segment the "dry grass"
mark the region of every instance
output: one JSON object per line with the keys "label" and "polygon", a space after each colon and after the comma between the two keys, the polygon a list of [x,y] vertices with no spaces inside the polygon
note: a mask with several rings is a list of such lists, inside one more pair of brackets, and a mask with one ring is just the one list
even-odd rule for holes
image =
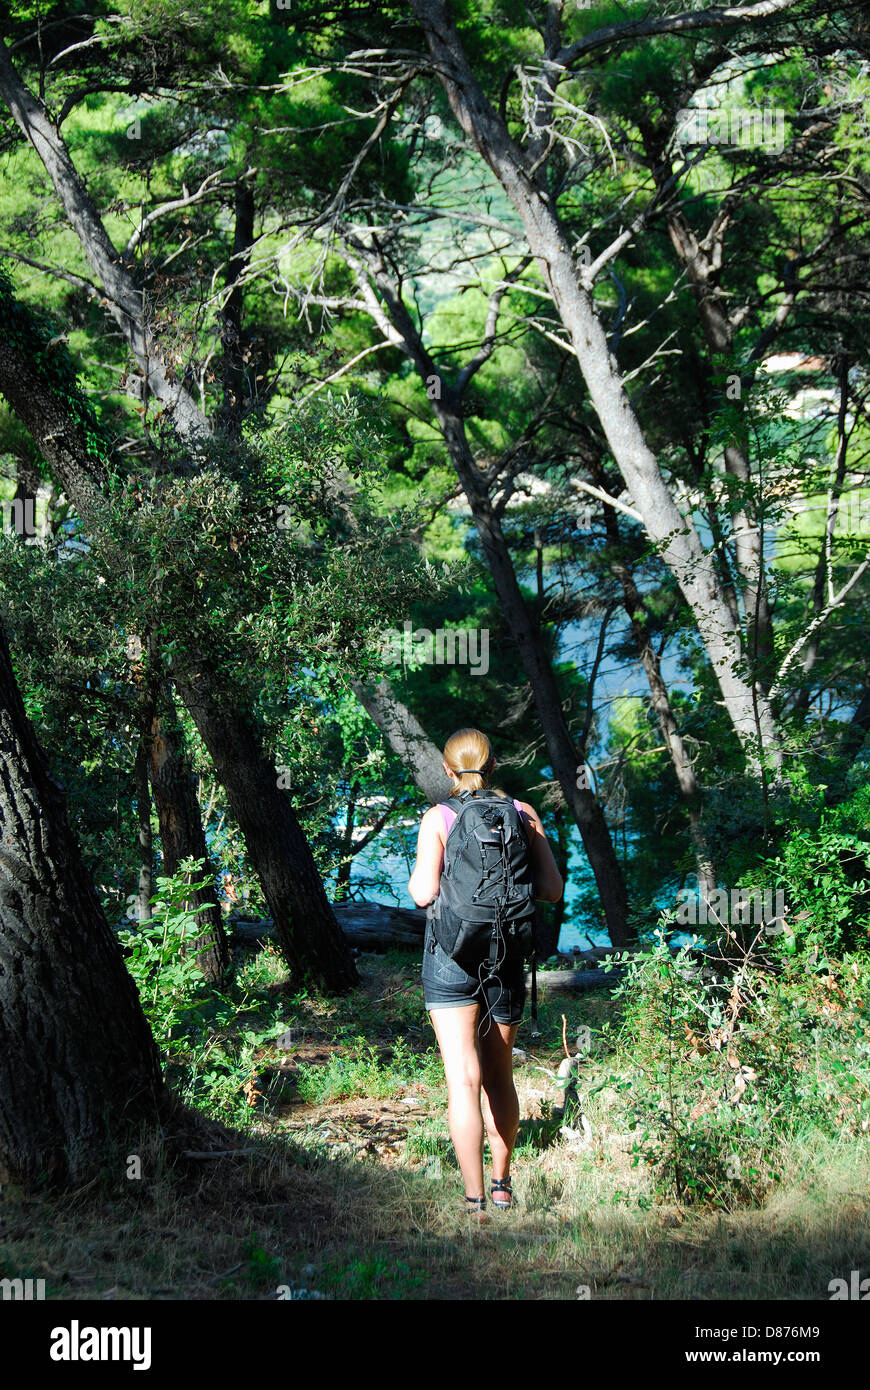
{"label": "dry grass", "polygon": [[[387,1053],[398,1037],[421,1055],[421,1072],[397,1093],[377,1102],[365,1096],[316,1105],[301,1104],[283,1089],[272,1104],[268,1085],[250,1130],[213,1135],[208,1146],[255,1148],[255,1155],[204,1161],[176,1158],[161,1136],[140,1136],[141,1179],[127,1179],[124,1155],[87,1189],[62,1196],[29,1195],[6,1188],[0,1232],[0,1276],[45,1278],[49,1299],[270,1299],[284,1286],[329,1297],[365,1299],[715,1299],[827,1299],[830,1279],[870,1269],[868,1146],[794,1141],[787,1180],[762,1209],[721,1214],[656,1204],[646,1173],[631,1165],[631,1138],[612,1123],[620,1113],[606,1090],[587,1105],[591,1137],[568,1143],[540,1112],[560,1098],[548,1075],[561,1055],[561,1004],[542,1007],[542,1045],[529,1052],[516,1071],[523,1119],[515,1169],[516,1208],[477,1227],[462,1211],[462,1188],[447,1137],[443,1089],[423,1054],[433,1041],[414,982],[417,963],[395,957],[364,957],[365,986],[352,1001],[292,1000],[299,1049],[282,1060],[284,1084],[298,1062],[348,1052],[348,1027]],[[586,998],[567,1007],[569,1025],[600,1022],[613,1009],[607,998]],[[277,1060],[263,1057],[264,1075]]]}

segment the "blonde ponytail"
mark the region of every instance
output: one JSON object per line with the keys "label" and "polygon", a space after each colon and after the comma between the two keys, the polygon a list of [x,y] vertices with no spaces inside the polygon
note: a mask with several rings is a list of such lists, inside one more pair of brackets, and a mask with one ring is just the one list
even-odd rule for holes
{"label": "blonde ponytail", "polygon": [[460,729],[449,738],[444,749],[444,761],[457,776],[457,790],[476,791],[488,786],[493,767],[493,757],[489,739],[477,729]]}

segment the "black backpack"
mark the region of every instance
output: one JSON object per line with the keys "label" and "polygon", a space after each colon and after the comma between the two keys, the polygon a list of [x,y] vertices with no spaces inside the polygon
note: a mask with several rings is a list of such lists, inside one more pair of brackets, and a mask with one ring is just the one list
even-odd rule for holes
{"label": "black backpack", "polygon": [[432,931],[443,951],[469,973],[486,978],[506,962],[535,958],[535,900],[527,831],[522,816],[509,797],[485,790],[460,792],[446,800],[458,812],[447,836],[439,892],[431,910]]}

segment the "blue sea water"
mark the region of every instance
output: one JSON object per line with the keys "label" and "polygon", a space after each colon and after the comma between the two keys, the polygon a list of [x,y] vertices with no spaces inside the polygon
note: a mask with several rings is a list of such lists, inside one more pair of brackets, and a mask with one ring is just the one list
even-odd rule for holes
{"label": "blue sea water", "polygon": [[[389,837],[381,837],[357,856],[352,867],[351,886],[354,894],[371,901],[411,908],[415,906],[406,888],[413,867],[416,849],[417,823],[393,830]],[[560,949],[569,951],[574,947],[605,946],[610,944],[607,932],[601,928],[600,917],[584,916],[577,922],[565,923],[560,936]],[[569,868],[565,896],[569,916],[579,897],[592,883],[591,872],[577,832],[569,857]]]}
{"label": "blue sea water", "polygon": [[[383,834],[355,859],[350,883],[358,895],[373,901],[408,907],[414,905],[407,891],[407,884],[415,859],[417,827],[416,823]],[[579,899],[588,899],[591,890],[595,902],[594,879],[578,832],[575,828],[569,853],[569,866],[565,891],[566,921],[560,936],[560,949],[569,951],[576,946],[583,949],[611,944],[599,911],[580,911]],[[610,710],[615,700],[623,696],[649,697],[649,686],[639,661],[623,662],[605,655],[598,672],[595,685],[595,709],[600,741],[605,737]],[[597,646],[598,620],[590,619],[566,627],[560,646],[562,660],[574,660],[581,670]],[[671,689],[691,687],[682,675],[678,657],[667,655],[662,664],[663,674]]]}

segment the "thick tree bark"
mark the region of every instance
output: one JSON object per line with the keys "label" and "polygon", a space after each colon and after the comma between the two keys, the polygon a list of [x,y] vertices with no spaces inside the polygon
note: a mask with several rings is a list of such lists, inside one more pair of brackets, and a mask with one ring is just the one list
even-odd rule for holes
{"label": "thick tree bark", "polygon": [[157,1122],[168,1096],[163,1087],[157,1051],[135,989],[81,859],[58,784],[52,780],[17,689],[5,633],[0,629],[0,1050],[0,1164],[13,1179],[33,1184],[44,1177],[57,1184],[82,1184],[98,1172],[107,1149],[121,1138],[126,1123]]}
{"label": "thick tree bark", "polygon": [[649,537],[674,574],[691,609],[722,692],[726,708],[742,744],[750,767],[757,770],[762,753],[778,768],[781,764],[781,746],[772,710],[762,695],[754,691],[738,669],[744,654],[740,630],[722,593],[713,557],[703,548],[691,517],[683,517],[648,446],[607,343],[606,336],[543,181],[540,169],[534,170],[486,98],[470,68],[446,0],[410,0],[423,30],[454,115],[476,150],[488,164],[522,220],[530,250],[534,254],[571,343],[605,436]]}
{"label": "thick tree bark", "polygon": [[392,750],[408,770],[417,786],[432,805],[444,801],[451,793],[450,780],[443,769],[443,754],[432,742],[415,716],[398,698],[385,678],[374,684],[366,685],[357,681],[351,681],[351,688],[376,725],[384,734]]}
{"label": "thick tree bark", "polygon": [[[156,690],[148,701],[144,712],[147,723],[144,739],[149,773],[159,823],[164,875],[173,877],[184,859],[205,860],[201,877],[213,878],[214,870],[206,843],[193,771],[186,753],[183,735],[167,683],[158,681]],[[216,983],[224,977],[230,962],[229,947],[219,903],[214,888],[209,884],[206,888],[193,891],[185,902],[187,910],[196,911],[199,934],[191,946],[205,978]]]}

